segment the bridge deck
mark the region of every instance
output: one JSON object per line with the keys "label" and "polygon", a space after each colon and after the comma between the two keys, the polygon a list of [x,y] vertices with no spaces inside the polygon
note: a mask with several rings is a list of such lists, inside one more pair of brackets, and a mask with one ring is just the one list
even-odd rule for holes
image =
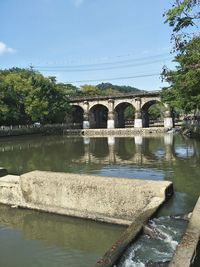
{"label": "bridge deck", "polygon": [[148,96],[152,97],[158,96],[160,95],[160,91],[150,91],[152,92],[141,91],[140,93],[130,94],[117,95],[113,96],[114,95],[104,96],[89,96],[79,97],[71,98],[70,101],[71,103],[75,102],[84,101],[101,100],[114,99],[119,99],[130,98],[141,97],[148,97]]}

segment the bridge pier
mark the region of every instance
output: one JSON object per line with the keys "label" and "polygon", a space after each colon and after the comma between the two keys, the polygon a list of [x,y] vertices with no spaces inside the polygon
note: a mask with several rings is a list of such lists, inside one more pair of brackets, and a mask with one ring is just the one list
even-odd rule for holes
{"label": "bridge pier", "polygon": [[143,128],[143,123],[141,113],[141,111],[136,111],[135,114],[134,127],[137,128]]}
{"label": "bridge pier", "polygon": [[169,129],[173,128],[174,124],[173,126],[173,119],[171,115],[171,111],[169,105],[167,104],[165,104],[165,107],[168,109],[165,111],[164,118],[164,127],[167,128],[171,128]]}
{"label": "bridge pier", "polygon": [[109,99],[108,102],[108,109],[109,107],[108,115],[107,124],[107,128],[111,129],[114,128],[115,128],[115,118],[114,105],[114,101],[113,99]]}
{"label": "bridge pier", "polygon": [[142,118],[141,109],[141,99],[140,97],[136,97],[135,100],[135,105],[136,109],[135,114],[134,127],[137,128],[142,128],[143,126]]}
{"label": "bridge pier", "polygon": [[137,128],[143,128],[142,123],[142,119],[135,119],[134,122],[134,127]]}
{"label": "bridge pier", "polygon": [[108,128],[115,128],[115,119],[114,121],[115,116],[114,112],[108,112],[107,129]]}
{"label": "bridge pier", "polygon": [[172,117],[167,117],[165,118],[164,119],[164,127],[167,128],[171,128],[169,129],[173,128],[173,121]]}
{"label": "bridge pier", "polygon": [[90,128],[89,115],[87,112],[85,114],[84,112],[83,118],[84,116],[83,125],[83,129],[89,129]]}
{"label": "bridge pier", "polygon": [[89,121],[83,121],[83,129],[89,129],[90,127]]}
{"label": "bridge pier", "polygon": [[90,128],[89,115],[89,105],[88,101],[84,101],[83,105],[84,107],[83,122],[83,129],[88,129]]}

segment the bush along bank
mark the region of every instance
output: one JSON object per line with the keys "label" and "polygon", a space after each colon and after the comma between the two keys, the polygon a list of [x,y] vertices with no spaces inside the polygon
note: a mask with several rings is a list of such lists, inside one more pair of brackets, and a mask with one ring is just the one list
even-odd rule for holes
{"label": "bush along bank", "polygon": [[61,135],[65,129],[69,129],[69,125],[67,124],[54,124],[50,125],[50,124],[48,125],[43,125],[35,127],[33,126],[2,126],[0,129],[0,137],[18,136],[29,135],[33,135],[37,134],[44,135]]}
{"label": "bush along bank", "polygon": [[200,125],[185,125],[187,126],[183,126],[181,130],[181,133],[185,136],[192,138],[200,138]]}

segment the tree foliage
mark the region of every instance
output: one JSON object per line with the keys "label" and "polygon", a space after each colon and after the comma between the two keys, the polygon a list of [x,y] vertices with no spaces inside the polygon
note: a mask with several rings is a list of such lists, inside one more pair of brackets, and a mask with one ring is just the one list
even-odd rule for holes
{"label": "tree foliage", "polygon": [[148,111],[150,121],[151,120],[158,120],[158,119],[162,120],[164,116],[163,113],[164,115],[165,108],[162,103],[157,103],[151,106],[150,107]]}
{"label": "tree foliage", "polygon": [[128,86],[122,86],[114,85],[110,83],[102,83],[95,86],[96,85],[92,85],[86,84],[79,87],[81,88],[72,88],[74,89],[70,92],[70,96],[74,97],[89,96],[110,96],[123,95],[129,93],[137,93],[142,91],[134,87]]}
{"label": "tree foliage", "polygon": [[161,96],[162,96],[163,101],[169,103],[172,107],[176,108],[177,107],[182,109],[186,113],[190,112],[199,108],[200,102],[200,37],[196,37],[189,41],[185,46],[181,48],[182,53],[177,55],[174,60],[177,64],[176,70],[164,69],[162,75],[164,80],[168,82],[171,86],[163,88]]}
{"label": "tree foliage", "polygon": [[78,96],[112,96],[128,94],[135,93],[144,92],[134,87],[128,86],[122,86],[114,85],[110,83],[102,83],[95,86],[96,85],[90,85],[86,84],[79,87],[81,88],[74,90],[70,93],[72,97],[75,96],[75,97]]}
{"label": "tree foliage", "polygon": [[114,85],[110,83],[101,83],[96,86],[102,93],[107,94],[111,94],[109,95],[115,94],[136,93],[140,92],[142,91],[134,87],[130,86],[124,86]]}
{"label": "tree foliage", "polygon": [[91,85],[86,85],[88,84],[81,86],[80,89],[81,95],[88,96],[94,96],[101,95],[101,91],[95,86]]}
{"label": "tree foliage", "polygon": [[181,52],[181,48],[191,39],[196,35],[191,29],[191,27],[196,25],[197,27],[200,17],[200,13],[199,9],[200,5],[200,0],[176,0],[170,9],[164,13],[165,21],[165,22],[170,24],[168,25],[173,28],[172,40],[175,42],[174,45],[175,51]]}
{"label": "tree foliage", "polygon": [[0,124],[28,124],[37,121],[44,123],[52,123],[59,122],[63,121],[67,111],[69,111],[69,106],[68,101],[66,96],[68,92],[67,86],[62,86],[62,84],[56,84],[56,80],[55,77],[50,77],[46,78],[38,72],[32,70],[34,69],[27,69],[14,68],[7,70],[0,70]]}
{"label": "tree foliage", "polygon": [[130,105],[126,107],[124,111],[124,119],[127,120],[133,120],[135,116],[135,108],[131,105]]}
{"label": "tree foliage", "polygon": [[187,113],[192,111],[198,109],[200,101],[200,35],[197,27],[200,19],[200,13],[199,9],[200,5],[200,0],[176,0],[171,9],[170,9],[164,14],[166,21],[173,29],[172,39],[174,42],[174,49],[176,53],[174,61],[176,64],[176,70],[171,70],[166,67],[163,67],[162,78],[169,83],[168,87],[163,88],[161,96],[164,101],[170,104],[171,107],[180,109]]}

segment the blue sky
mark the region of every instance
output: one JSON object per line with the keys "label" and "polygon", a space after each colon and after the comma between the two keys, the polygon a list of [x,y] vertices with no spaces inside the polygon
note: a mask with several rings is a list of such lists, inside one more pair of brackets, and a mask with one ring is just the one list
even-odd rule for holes
{"label": "blue sky", "polygon": [[170,41],[171,30],[168,25],[164,23],[163,12],[171,6],[172,2],[157,0],[152,1],[147,0],[46,0],[0,0],[0,68],[21,67],[27,67],[31,65],[46,76],[56,76],[58,81],[69,83],[79,86],[83,84],[97,84],[103,82],[110,82],[121,85],[128,85],[147,90],[158,90],[162,85],[159,75],[163,65],[172,66],[170,52],[172,48]]}

